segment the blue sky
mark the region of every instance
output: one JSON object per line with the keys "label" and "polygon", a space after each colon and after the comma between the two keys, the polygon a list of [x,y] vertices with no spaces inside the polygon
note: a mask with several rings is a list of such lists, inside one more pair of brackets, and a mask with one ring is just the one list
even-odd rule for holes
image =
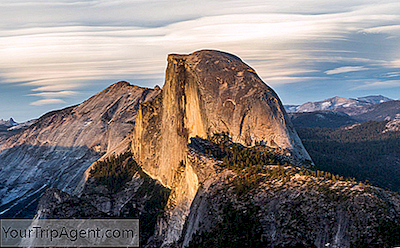
{"label": "blue sky", "polygon": [[400,3],[396,1],[309,1],[267,1],[263,0],[233,1],[191,1],[93,0],[78,1],[56,0],[48,1],[2,0],[0,11],[0,118],[7,119],[11,117],[20,122],[37,117],[46,112],[79,103],[116,81],[125,80],[140,86],[152,87],[163,84],[167,53],[188,53],[202,49],[218,49],[236,54],[256,70],[263,80],[275,89],[285,104],[298,104],[310,101],[322,100],[333,96],[356,97],[374,94],[380,94],[399,100],[400,90]]}

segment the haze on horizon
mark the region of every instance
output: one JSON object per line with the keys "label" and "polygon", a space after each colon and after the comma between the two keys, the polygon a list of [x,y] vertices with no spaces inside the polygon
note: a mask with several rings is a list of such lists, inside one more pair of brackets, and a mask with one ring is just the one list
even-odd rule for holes
{"label": "haze on horizon", "polygon": [[396,1],[343,1],[310,1],[263,1],[259,0],[243,1],[206,1],[189,2],[185,1],[101,0],[74,1],[62,0],[46,1],[2,0],[0,13],[0,119],[13,118],[19,122],[38,117],[46,112],[79,103],[117,81],[124,80],[136,85],[150,87],[163,84],[167,53],[188,53],[202,49],[217,49],[235,54],[255,69],[264,81],[275,89],[285,104],[299,104],[309,101],[322,100],[333,96],[352,97],[381,94],[399,100],[400,89],[400,3]]}

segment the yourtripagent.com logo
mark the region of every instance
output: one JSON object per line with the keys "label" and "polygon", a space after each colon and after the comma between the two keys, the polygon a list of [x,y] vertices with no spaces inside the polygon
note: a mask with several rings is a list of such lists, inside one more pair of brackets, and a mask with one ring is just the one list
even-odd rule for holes
{"label": "yourtripagent.com logo", "polygon": [[20,219],[1,219],[1,246],[4,247],[139,247],[139,220],[135,219],[72,219],[38,219],[34,220]]}

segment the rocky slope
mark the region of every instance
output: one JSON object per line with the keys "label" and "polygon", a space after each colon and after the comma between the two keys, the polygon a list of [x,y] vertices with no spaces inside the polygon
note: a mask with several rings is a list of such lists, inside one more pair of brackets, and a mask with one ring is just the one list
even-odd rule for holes
{"label": "rocky slope", "polygon": [[386,124],[385,128],[382,132],[382,133],[391,132],[396,132],[400,131],[400,117],[399,119],[395,119],[390,121]]}
{"label": "rocky slope", "polygon": [[148,89],[130,85],[126,82],[119,82],[100,92],[81,104],[61,110],[48,113],[39,118],[34,124],[3,142],[0,148],[0,197],[1,201],[0,216],[29,216],[34,214],[27,208],[37,203],[38,196],[42,194],[46,188],[51,187],[61,189],[66,192],[71,192],[81,178],[88,166],[104,154],[118,145],[133,128],[139,104],[153,99],[158,94],[159,90]]}
{"label": "rocky slope", "polygon": [[[157,181],[151,178],[138,167],[129,153],[125,153],[119,156],[113,158],[116,160],[101,163],[94,167],[97,172],[92,172],[80,196],[71,195],[57,189],[48,189],[41,198],[35,218],[136,218],[140,219],[140,243],[145,245],[154,233],[157,220],[164,212],[170,190],[164,187]],[[129,175],[129,179],[123,184],[113,188],[113,184],[105,183],[103,172],[108,174],[127,167],[130,167]],[[124,175],[120,174],[117,180],[121,180]]]}
{"label": "rocky slope", "polygon": [[[238,190],[240,184],[235,183],[243,172],[237,173],[230,171],[224,171],[217,177],[209,179],[203,183],[193,202],[180,243],[180,247],[335,247],[391,247],[400,241],[398,234],[400,230],[400,198],[398,194],[349,181],[339,180],[320,175],[310,175],[309,171],[291,167],[269,166],[259,170],[258,186],[246,189],[244,193]],[[257,180],[257,174],[252,173],[250,180]]]}

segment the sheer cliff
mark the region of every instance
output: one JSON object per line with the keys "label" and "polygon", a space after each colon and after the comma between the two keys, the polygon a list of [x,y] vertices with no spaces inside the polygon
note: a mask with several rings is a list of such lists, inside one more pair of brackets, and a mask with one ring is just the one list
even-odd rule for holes
{"label": "sheer cliff", "polygon": [[50,112],[42,116],[31,126],[6,140],[0,149],[0,197],[1,201],[0,212],[1,216],[29,216],[35,213],[30,213],[29,206],[35,206],[38,198],[47,187],[54,187],[69,192],[74,188],[89,165],[95,161],[105,153],[118,145],[133,128],[136,117],[136,113],[140,103],[151,100],[158,94],[159,90],[150,89],[133,86],[126,82],[119,82],[100,92],[81,104],[57,111]]}
{"label": "sheer cliff", "polygon": [[272,147],[283,149],[297,161],[311,160],[293,128],[276,93],[261,80],[253,69],[247,65],[236,56],[222,52],[209,50],[204,50],[187,55],[179,55],[173,54],[168,56],[165,84],[160,95],[153,101],[140,106],[133,136],[132,148],[138,161],[148,173],[158,179],[167,186],[171,186],[175,169],[186,156],[186,147],[191,137],[198,136],[204,138],[214,133],[228,132],[234,141],[248,146],[260,143]]}
{"label": "sheer cliff", "polygon": [[[195,172],[196,165],[188,162],[188,145],[193,137],[207,138],[213,134],[223,132],[228,133],[233,140],[246,146],[259,144],[278,149],[293,160],[299,163],[312,162],[293,127],[276,93],[259,78],[255,71],[236,56],[224,52],[209,50],[203,50],[187,55],[169,54],[164,85],[161,92],[153,101],[140,105],[132,137],[131,148],[137,161],[148,174],[172,190],[166,219],[158,223],[162,230],[155,235],[163,241],[163,245],[167,245],[179,239],[190,206],[199,186],[199,174]],[[188,165],[178,174],[181,162]]]}

